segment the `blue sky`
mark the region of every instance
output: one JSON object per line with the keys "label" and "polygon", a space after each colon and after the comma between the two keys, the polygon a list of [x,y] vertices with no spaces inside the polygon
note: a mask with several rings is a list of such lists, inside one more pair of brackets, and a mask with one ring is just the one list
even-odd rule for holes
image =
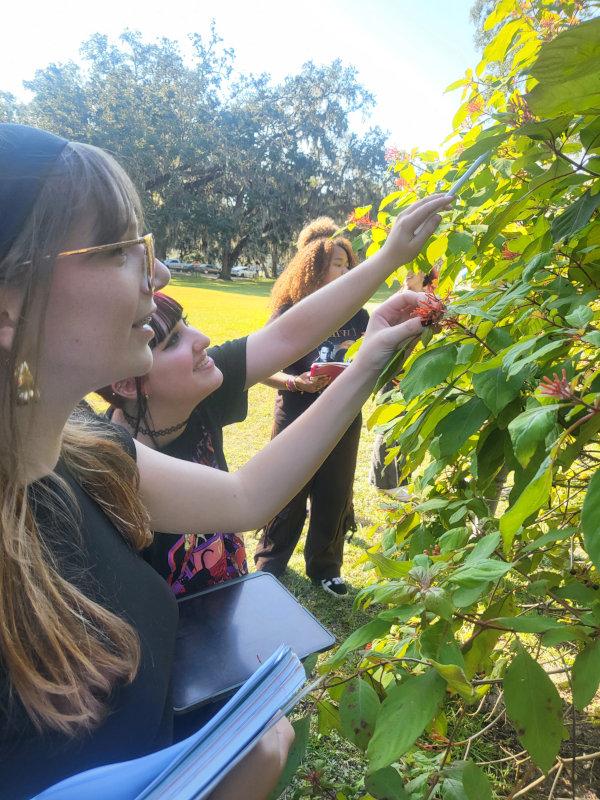
{"label": "blue sky", "polygon": [[360,80],[377,98],[377,106],[369,120],[355,124],[378,124],[390,132],[389,142],[403,148],[436,148],[446,136],[459,98],[455,92],[444,96],[444,88],[479,60],[473,46],[473,29],[468,16],[473,0],[303,0],[293,3],[282,0],[162,0],[105,0],[101,3],[86,3],[81,0],[31,0],[11,5],[2,12],[3,42],[0,51],[0,88],[23,96],[22,81],[50,62],[77,59],[80,42],[96,31],[115,37],[127,27],[139,30],[149,39],[162,35],[180,41],[185,49],[186,36],[191,30],[205,34],[213,17],[226,45],[235,48],[238,71],[270,72],[276,79],[298,70],[304,61],[328,62],[337,57],[358,68]]}

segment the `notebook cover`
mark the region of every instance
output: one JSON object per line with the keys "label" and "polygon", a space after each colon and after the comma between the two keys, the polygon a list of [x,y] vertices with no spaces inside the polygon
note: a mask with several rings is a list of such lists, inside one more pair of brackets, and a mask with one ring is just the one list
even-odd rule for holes
{"label": "notebook cover", "polygon": [[173,675],[173,702],[175,713],[186,713],[207,703],[224,699],[253,674],[282,644],[289,645],[301,660],[312,654],[330,649],[336,643],[333,634],[317,621],[278,580],[268,573],[258,572],[222,583],[179,601],[180,622],[176,639]]}

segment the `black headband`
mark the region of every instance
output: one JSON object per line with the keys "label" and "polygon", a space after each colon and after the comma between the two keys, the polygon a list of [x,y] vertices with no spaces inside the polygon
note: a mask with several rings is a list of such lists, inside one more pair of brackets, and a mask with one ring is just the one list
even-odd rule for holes
{"label": "black headband", "polygon": [[52,167],[68,142],[66,139],[36,128],[22,125],[2,123],[0,127],[0,261],[5,257],[27,221],[37,198]]}

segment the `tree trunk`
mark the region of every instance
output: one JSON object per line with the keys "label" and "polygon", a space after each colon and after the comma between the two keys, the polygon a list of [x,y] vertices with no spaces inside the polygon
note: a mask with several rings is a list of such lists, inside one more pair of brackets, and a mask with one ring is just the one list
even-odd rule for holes
{"label": "tree trunk", "polygon": [[270,266],[266,269],[268,269],[268,276],[273,279],[277,279],[278,253],[277,249],[273,244],[270,249]]}
{"label": "tree trunk", "polygon": [[220,277],[224,280],[230,281],[231,277],[230,272],[232,264],[231,256],[229,248],[224,248],[222,252],[221,263],[222,268]]}

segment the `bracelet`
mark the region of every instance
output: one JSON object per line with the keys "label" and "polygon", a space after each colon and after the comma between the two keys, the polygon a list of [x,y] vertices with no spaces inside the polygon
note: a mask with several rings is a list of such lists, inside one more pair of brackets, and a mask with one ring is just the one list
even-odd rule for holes
{"label": "bracelet", "polygon": [[295,383],[295,379],[294,376],[289,376],[286,380],[286,387],[288,391],[293,392],[298,392],[298,389]]}

